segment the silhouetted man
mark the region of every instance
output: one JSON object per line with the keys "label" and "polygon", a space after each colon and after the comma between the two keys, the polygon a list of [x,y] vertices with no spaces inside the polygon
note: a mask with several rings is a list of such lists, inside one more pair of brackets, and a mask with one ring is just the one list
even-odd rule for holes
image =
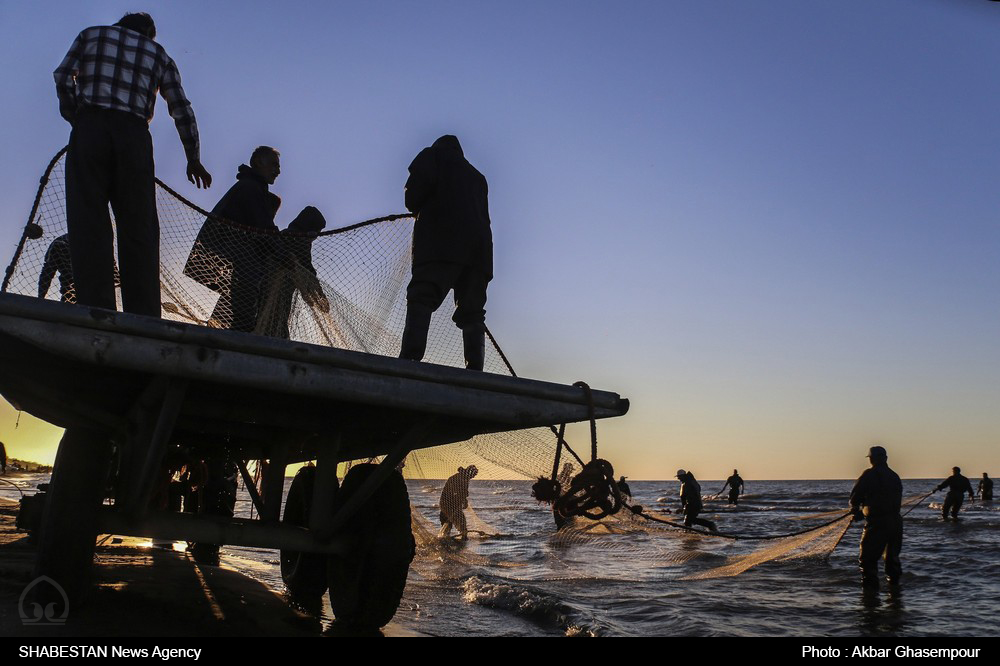
{"label": "silhouetted man", "polygon": [[155,203],[153,147],[147,124],[152,119],[157,91],[165,98],[187,155],[187,178],[199,187],[211,186],[211,176],[200,163],[200,145],[195,116],[181,86],[179,74],[173,61],[155,40],[155,25],[148,13],[127,14],[113,26],[94,26],[80,33],[54,75],[61,114],[72,126],[66,162],[67,222],[78,303],[115,310],[113,229],[108,213],[109,202],[115,214],[123,306],[124,311],[159,317],[161,312],[159,272],[159,229]]}
{"label": "silhouetted man", "polygon": [[619,491],[623,498],[627,498],[631,501],[631,490],[629,485],[626,480],[626,476],[621,476],[617,484]]}
{"label": "silhouetted man", "polygon": [[730,488],[728,499],[728,504],[738,505],[739,496],[743,493],[744,486],[744,482],[738,473],[738,470],[734,469],[733,475],[728,478],[720,491],[720,495],[725,490],[727,486]]}
{"label": "silhouetted man", "polygon": [[984,501],[993,499],[993,480],[989,478],[987,473],[984,472],[978,486],[978,491],[980,495],[980,499]]}
{"label": "silhouetted man", "polygon": [[440,306],[450,290],[454,290],[456,309],[452,319],[463,332],[466,367],[475,370],[483,370],[485,351],[485,309],[487,286],[493,275],[492,237],[488,207],[488,188],[486,179],[465,158],[456,136],[444,135],[419,153],[409,167],[409,176],[405,188],[405,206],[417,216],[414,227],[412,277],[407,289],[407,313],[399,358],[421,360],[424,356],[431,316]]}
{"label": "silhouetted man", "polygon": [[[278,232],[273,220],[281,201],[269,189],[280,173],[280,154],[271,146],[259,146],[252,153],[249,165],[240,165],[234,184],[211,211],[213,215],[247,228],[243,230],[226,228],[210,219],[203,228],[221,236],[214,241],[225,248],[221,249],[233,269],[228,293],[222,292],[212,317],[220,327],[252,333],[256,325],[261,283],[264,277],[267,259],[274,247],[276,236],[266,232]],[[203,239],[200,232],[199,241],[208,241],[212,239]]]}
{"label": "silhouetted man", "polygon": [[0,442],[0,474],[6,474],[7,463],[7,459],[6,450],[3,442]]}
{"label": "silhouetted man", "polygon": [[899,476],[887,466],[887,453],[882,446],[872,446],[868,455],[871,467],[860,475],[851,493],[850,505],[856,519],[864,518],[866,522],[861,539],[859,561],[862,574],[862,586],[873,591],[879,589],[878,572],[878,561],[885,558],[885,572],[890,584],[898,584],[902,571],[900,561],[903,531],[900,510],[902,499],[902,484]]}
{"label": "silhouetted man", "polygon": [[682,510],[685,516],[684,526],[689,527],[693,524],[701,525],[708,528],[713,533],[717,532],[716,524],[710,520],[697,518],[703,508],[700,485],[692,473],[679,468],[676,475],[681,484],[680,491]]}
{"label": "silhouetted man", "polygon": [[964,500],[964,495],[967,491],[971,501],[975,501],[975,495],[968,478],[963,476],[959,467],[952,467],[953,474],[939,485],[935,488],[935,492],[939,491],[945,488],[949,489],[942,508],[942,517],[947,520],[949,511],[953,519],[958,519],[958,514]]}
{"label": "silhouetted man", "polygon": [[453,527],[457,528],[460,538],[465,539],[467,535],[467,525],[464,510],[468,507],[469,481],[478,474],[478,469],[474,464],[467,468],[459,467],[457,473],[448,478],[442,491],[440,502],[440,520],[443,525],[438,536],[443,537],[448,535]]}

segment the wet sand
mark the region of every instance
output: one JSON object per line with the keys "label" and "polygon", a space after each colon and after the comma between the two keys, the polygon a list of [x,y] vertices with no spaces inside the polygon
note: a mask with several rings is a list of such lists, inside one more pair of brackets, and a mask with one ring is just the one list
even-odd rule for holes
{"label": "wet sand", "polygon": [[[142,539],[108,537],[96,550],[93,585],[84,610],[77,612],[62,626],[24,626],[19,610],[19,600],[24,589],[31,583],[35,552],[25,533],[17,530],[14,524],[17,504],[0,499],[0,636],[43,638],[72,637],[319,637],[324,627],[320,620],[292,609],[283,599],[261,583],[230,569],[196,564],[187,553],[140,546]],[[383,632],[388,636],[416,635],[389,624]]]}

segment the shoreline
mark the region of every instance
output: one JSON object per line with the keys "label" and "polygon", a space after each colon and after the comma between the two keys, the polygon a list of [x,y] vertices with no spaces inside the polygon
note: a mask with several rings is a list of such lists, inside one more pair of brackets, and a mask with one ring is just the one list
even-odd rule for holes
{"label": "shoreline", "polygon": [[[282,597],[264,584],[224,565],[216,567],[197,564],[186,552],[139,546],[144,540],[128,537],[107,538],[96,550],[92,586],[84,611],[76,613],[63,625],[26,626],[21,618],[19,603],[22,592],[32,581],[35,551],[26,534],[14,526],[18,504],[0,497],[0,635],[35,639],[80,637],[321,637],[325,626],[320,619],[290,607]],[[391,623],[382,630],[386,636],[414,636],[421,635]]]}

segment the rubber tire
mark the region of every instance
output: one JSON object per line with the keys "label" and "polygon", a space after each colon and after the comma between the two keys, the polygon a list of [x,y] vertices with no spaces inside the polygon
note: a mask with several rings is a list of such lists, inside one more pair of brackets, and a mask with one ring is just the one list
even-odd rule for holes
{"label": "rubber tire", "polygon": [[[410,506],[406,484],[398,470],[394,470],[344,527],[343,534],[356,538],[357,546],[347,555],[330,555],[328,562],[331,607],[336,618],[335,627],[343,631],[361,634],[376,632],[391,620],[399,606],[405,587],[410,564],[415,554],[415,543],[412,533]],[[344,480],[336,504],[338,509],[377,468],[375,464],[361,464],[351,468]]]}
{"label": "rubber tire", "polygon": [[[316,553],[305,553],[282,549],[280,553],[280,564],[282,579],[292,598],[307,606],[318,605],[328,588],[327,577],[327,556]],[[283,523],[295,526],[308,527],[316,469],[315,467],[302,467],[296,474],[289,489],[285,503]]]}
{"label": "rubber tire", "polygon": [[[43,513],[34,577],[47,576],[64,592],[69,605],[67,612],[79,606],[88,591],[98,530],[98,514],[104,498],[111,458],[111,445],[105,433],[77,428],[65,430],[59,445]],[[55,615],[61,617],[63,597],[56,588],[50,585],[39,585],[33,591],[36,601],[45,604],[52,602],[57,604]]]}

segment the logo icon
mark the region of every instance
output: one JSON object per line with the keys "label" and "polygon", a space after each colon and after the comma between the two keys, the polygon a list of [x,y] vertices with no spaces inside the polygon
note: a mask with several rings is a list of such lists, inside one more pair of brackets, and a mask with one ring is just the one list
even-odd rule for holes
{"label": "logo icon", "polygon": [[55,581],[47,576],[40,576],[30,583],[21,594],[18,607],[22,623],[29,626],[60,626],[65,624],[69,613],[69,600],[63,588]]}

